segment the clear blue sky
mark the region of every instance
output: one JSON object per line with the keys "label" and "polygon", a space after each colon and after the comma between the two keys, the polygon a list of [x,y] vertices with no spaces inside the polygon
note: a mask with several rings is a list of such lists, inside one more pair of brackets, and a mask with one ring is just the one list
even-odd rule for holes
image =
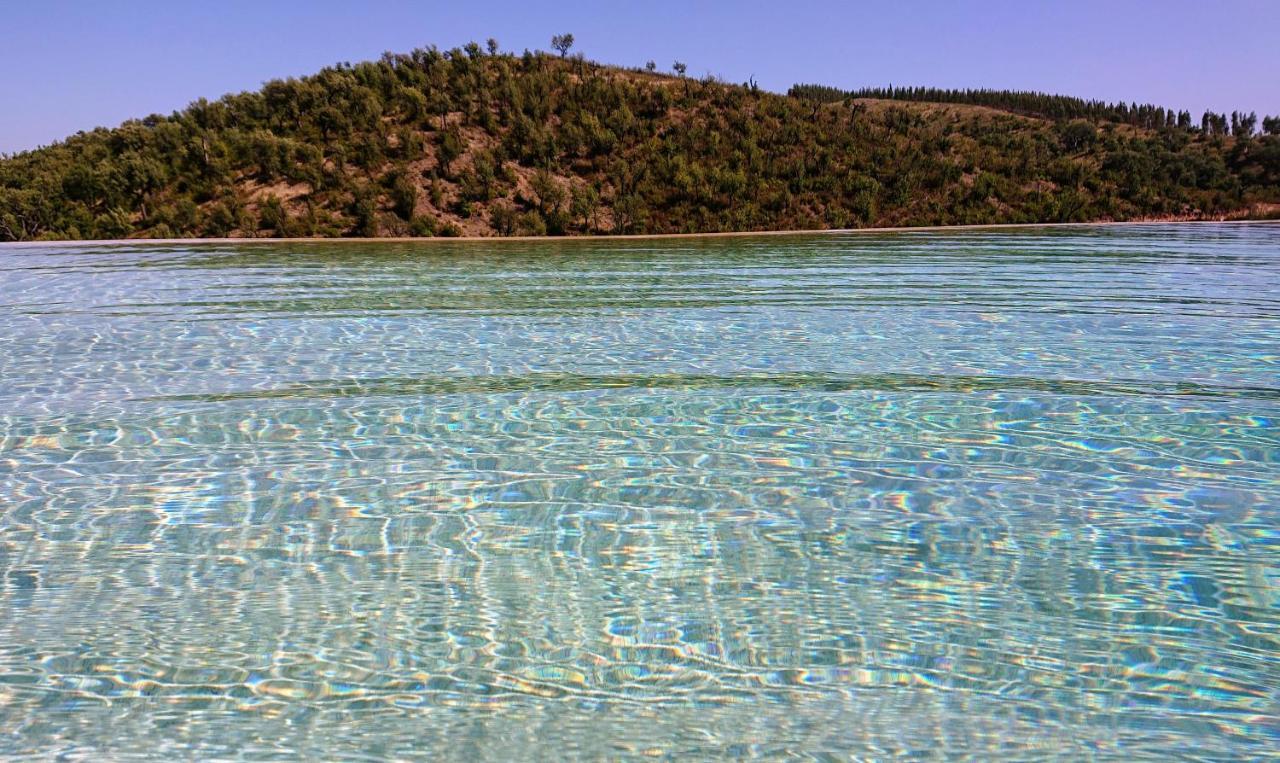
{"label": "clear blue sky", "polygon": [[782,91],[797,80],[847,87],[893,84],[1031,89],[1112,100],[1150,102],[1200,113],[1205,108],[1280,113],[1280,0],[1063,0],[854,0],[612,1],[266,0],[120,0],[11,0],[0,17],[0,153],[31,148],[92,127],[181,108],[194,99],[254,88],[270,78],[307,74],[335,61],[357,61],[434,44],[444,49],[495,36],[504,50],[547,49],[552,33],[573,32],[588,58],[637,66],[652,58],[666,69],[675,58],[687,62],[692,75],[714,74],[739,83],[752,76],[765,88]]}

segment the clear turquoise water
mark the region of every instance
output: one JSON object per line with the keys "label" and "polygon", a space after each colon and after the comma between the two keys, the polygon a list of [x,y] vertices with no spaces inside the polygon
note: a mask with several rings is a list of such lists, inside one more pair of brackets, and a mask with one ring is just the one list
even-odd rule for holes
{"label": "clear turquoise water", "polygon": [[101,758],[700,758],[753,756],[1256,759],[1280,746],[1280,226],[1138,227],[1021,232],[550,243],[0,247],[0,756]]}

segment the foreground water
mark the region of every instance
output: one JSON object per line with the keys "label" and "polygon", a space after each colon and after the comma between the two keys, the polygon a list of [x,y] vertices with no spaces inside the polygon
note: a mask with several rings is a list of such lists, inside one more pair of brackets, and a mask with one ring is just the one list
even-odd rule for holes
{"label": "foreground water", "polygon": [[0,755],[104,758],[515,758],[784,756],[1263,757],[1280,744],[1280,226],[1172,226],[981,233],[557,243],[0,247]]}

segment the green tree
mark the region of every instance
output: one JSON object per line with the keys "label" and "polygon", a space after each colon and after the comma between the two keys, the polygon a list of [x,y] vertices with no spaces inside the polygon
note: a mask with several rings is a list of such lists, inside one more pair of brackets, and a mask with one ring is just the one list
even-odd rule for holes
{"label": "green tree", "polygon": [[410,222],[410,235],[414,237],[430,237],[434,236],[436,229],[436,222],[434,218],[424,215],[420,215],[414,217]]}
{"label": "green tree", "polygon": [[351,207],[350,213],[354,221],[353,232],[356,236],[368,238],[377,237],[379,232],[376,198],[366,188],[355,194]]}
{"label": "green tree", "polygon": [[1092,146],[1096,138],[1097,131],[1093,124],[1085,120],[1073,120],[1062,127],[1060,131],[1060,139],[1064,149],[1071,152],[1078,152]]}
{"label": "green tree", "polygon": [[588,185],[580,188],[575,186],[571,193],[570,212],[574,219],[578,221],[580,226],[584,232],[593,233],[597,226],[597,216],[600,204],[600,195],[594,186]]}
{"label": "green tree", "polygon": [[275,237],[287,237],[292,235],[289,222],[289,215],[280,199],[274,195],[269,195],[264,199],[259,211],[260,227],[271,229]]}
{"label": "green tree", "polygon": [[523,235],[532,236],[543,236],[547,234],[547,227],[545,222],[541,215],[536,211],[529,211],[519,217],[518,226],[519,230]]}
{"label": "green tree", "polygon": [[1251,112],[1247,115],[1241,114],[1239,120],[1238,126],[1239,130],[1238,134],[1248,137],[1253,135],[1257,128],[1258,118],[1256,112]]}
{"label": "green tree", "polygon": [[575,39],[573,34],[553,35],[551,42],[552,48],[559,52],[561,58],[565,57],[574,44]]}
{"label": "green tree", "polygon": [[461,135],[455,130],[449,130],[442,133],[440,137],[437,156],[441,170],[446,176],[450,173],[450,166],[464,153],[464,145]]}
{"label": "green tree", "polygon": [[504,200],[500,200],[491,207],[490,218],[490,224],[497,233],[502,236],[514,236],[519,224],[519,216],[510,203]]}
{"label": "green tree", "polygon": [[393,172],[390,177],[389,190],[393,211],[401,218],[406,221],[411,221],[414,217],[420,190],[404,169]]}

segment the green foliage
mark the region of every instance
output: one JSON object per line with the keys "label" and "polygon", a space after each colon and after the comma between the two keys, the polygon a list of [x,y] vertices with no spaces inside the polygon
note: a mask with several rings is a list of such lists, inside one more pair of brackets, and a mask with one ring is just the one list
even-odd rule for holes
{"label": "green foliage", "polygon": [[519,228],[519,215],[511,204],[504,200],[492,205],[490,212],[490,226],[501,236],[514,236]]}
{"label": "green foliage", "polygon": [[[898,88],[850,93],[820,86],[797,86],[788,97],[686,76],[684,63],[672,65],[680,80],[647,68],[646,77],[568,57],[573,40],[558,34],[561,55],[500,55],[496,41],[445,52],[432,48],[327,68],[307,78],[270,81],[259,91],[194,102],[182,112],[73,135],[62,143],[0,159],[0,240],[180,236],[487,235],[700,232],[815,227],[1188,217],[1240,214],[1254,204],[1280,202],[1280,118],[1247,114],[1205,114],[1197,125],[1186,112],[1029,93]],[[988,108],[937,107],[935,101]]]}
{"label": "green foliage", "polygon": [[410,235],[416,237],[430,237],[435,235],[436,229],[436,223],[435,219],[427,216],[416,216],[410,222]]}
{"label": "green foliage", "polygon": [[1061,144],[1064,150],[1071,152],[1078,152],[1091,147],[1095,144],[1097,136],[1097,129],[1094,124],[1086,120],[1078,119],[1061,125],[1058,130]]}
{"label": "green foliage", "polygon": [[527,236],[543,236],[547,234],[547,226],[541,215],[536,211],[530,211],[520,216],[518,220],[518,229],[521,234]]}
{"label": "green foliage", "polygon": [[288,213],[280,199],[274,196],[268,196],[264,201],[260,209],[260,228],[272,230],[276,237],[289,237],[291,233]]}
{"label": "green foliage", "polygon": [[410,178],[408,172],[401,168],[389,174],[389,194],[393,211],[402,219],[408,221],[413,219],[419,195],[419,188]]}
{"label": "green foliage", "polygon": [[558,52],[562,58],[566,56],[569,50],[573,47],[575,40],[573,34],[553,35],[551,42],[552,48]]}
{"label": "green foliage", "polygon": [[1004,110],[1019,114],[1057,120],[1082,119],[1119,122],[1149,129],[1183,126],[1190,128],[1190,112],[1176,112],[1149,104],[1110,103],[1037,92],[981,89],[967,89],[963,90],[916,87],[865,88],[853,91],[844,91],[823,85],[797,84],[788,91],[790,96],[825,102],[833,102],[851,99],[877,99],[919,102],[967,104]]}
{"label": "green foliage", "polygon": [[376,198],[369,191],[362,189],[355,194],[350,209],[350,214],[354,221],[354,234],[363,237],[377,237],[379,233]]}
{"label": "green foliage", "polygon": [[462,154],[465,149],[461,135],[457,130],[447,130],[441,134],[437,154],[440,168],[444,175],[449,176],[451,166]]}
{"label": "green foliage", "polygon": [[581,230],[587,233],[595,232],[597,228],[597,218],[600,205],[600,193],[592,186],[574,187],[571,194],[570,213],[573,220]]}

